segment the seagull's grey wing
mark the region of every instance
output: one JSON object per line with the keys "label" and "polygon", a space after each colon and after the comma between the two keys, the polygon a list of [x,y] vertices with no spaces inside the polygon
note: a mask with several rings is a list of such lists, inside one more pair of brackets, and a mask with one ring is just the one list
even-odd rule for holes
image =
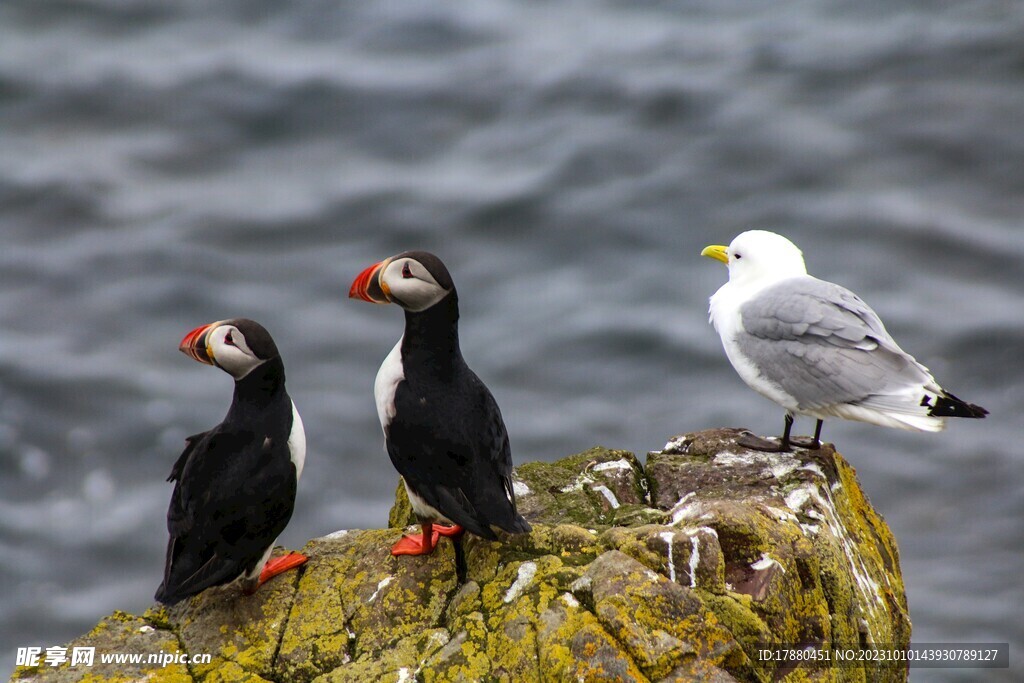
{"label": "seagull's grey wing", "polygon": [[[933,385],[934,381],[927,369],[899,348],[886,331],[876,313],[853,292],[832,283],[808,276],[784,280],[766,289],[740,308],[743,331],[737,338],[740,352],[751,360],[765,378],[778,386],[796,400],[800,409],[812,410],[842,403],[858,403],[896,409],[905,403],[906,391],[912,387]],[[904,400],[886,400],[901,394]]]}

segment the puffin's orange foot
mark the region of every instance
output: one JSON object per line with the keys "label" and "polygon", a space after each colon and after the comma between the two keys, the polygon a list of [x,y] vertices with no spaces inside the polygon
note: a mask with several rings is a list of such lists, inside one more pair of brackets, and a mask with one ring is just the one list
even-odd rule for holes
{"label": "puffin's orange foot", "polygon": [[434,532],[442,536],[449,537],[458,537],[464,534],[464,529],[458,525],[447,526],[441,525],[434,525],[433,528]]}
{"label": "puffin's orange foot", "polygon": [[396,543],[391,547],[391,556],[408,555],[426,555],[432,553],[439,539],[439,532],[435,530],[426,530],[418,536],[404,536]]}
{"label": "puffin's orange foot", "polygon": [[261,572],[258,585],[261,585],[272,578],[289,570],[300,566],[304,564],[308,561],[308,557],[299,553],[292,552],[285,555],[270,559],[264,566]]}

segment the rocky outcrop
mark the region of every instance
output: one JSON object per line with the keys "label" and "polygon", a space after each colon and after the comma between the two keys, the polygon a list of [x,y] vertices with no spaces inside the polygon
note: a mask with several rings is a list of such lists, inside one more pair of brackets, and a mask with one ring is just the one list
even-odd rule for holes
{"label": "rocky outcrop", "polygon": [[[869,643],[908,644],[910,628],[896,545],[890,531],[862,493],[852,468],[831,446],[788,454],[757,453],[736,445],[737,430],[712,430],[676,437],[642,464],[629,452],[598,448],[552,463],[529,463],[517,469],[515,487],[521,511],[534,524],[534,532],[497,543],[466,537],[467,582],[457,584],[451,543],[445,539],[433,556],[392,558],[387,550],[412,520],[401,485],[388,529],[337,532],[307,543],[308,565],[267,583],[254,597],[242,597],[236,587],[216,588],[171,609],[153,609],[138,618],[117,612],[68,646],[96,646],[94,666],[20,668],[14,674],[22,680],[318,681],[628,681],[906,680],[906,671],[892,668],[836,668],[765,661],[759,651],[781,645],[856,646]],[[210,654],[210,663],[100,665],[99,654],[106,652]]]}

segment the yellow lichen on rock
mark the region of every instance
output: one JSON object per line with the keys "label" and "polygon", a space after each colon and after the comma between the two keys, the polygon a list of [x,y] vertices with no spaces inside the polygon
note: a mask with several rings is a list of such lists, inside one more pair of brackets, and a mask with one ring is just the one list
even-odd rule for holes
{"label": "yellow lichen on rock", "polygon": [[781,665],[757,658],[761,648],[802,643],[830,646],[909,642],[910,627],[895,540],[859,488],[854,471],[832,447],[786,454],[756,453],[736,444],[736,430],[712,430],[674,438],[643,467],[631,453],[596,448],[554,463],[531,463],[518,468],[514,480],[520,509],[533,524],[533,532],[491,542],[468,535],[463,541],[468,581],[457,585],[452,542],[445,538],[430,557],[392,557],[388,549],[413,521],[403,485],[399,484],[389,529],[338,532],[307,543],[308,565],[268,582],[253,597],[242,596],[235,585],[214,589],[170,609],[154,608],[142,618],[116,613],[74,643],[115,651],[175,648],[189,654],[210,653],[213,662],[163,667],[22,668],[16,678],[41,681],[120,680],[345,682],[352,681],[766,681],[901,681],[907,671],[876,666],[868,669]]}

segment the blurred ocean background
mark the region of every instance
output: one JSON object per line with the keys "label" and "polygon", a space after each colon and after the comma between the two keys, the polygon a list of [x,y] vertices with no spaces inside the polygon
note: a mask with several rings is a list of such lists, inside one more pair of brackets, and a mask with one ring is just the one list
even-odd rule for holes
{"label": "blurred ocean background", "polygon": [[[273,332],[288,368],[288,387],[305,420],[310,449],[295,516],[280,541],[291,547],[338,529],[384,526],[397,478],[384,452],[371,391],[377,367],[402,332],[400,310],[347,301],[348,284],[363,267],[407,248],[431,249],[446,261],[461,293],[463,353],[503,407],[517,462],[560,457],[599,444],[645,453],[678,433],[716,426],[747,426],[764,435],[781,431],[782,411],[741,384],[707,321],[707,298],[726,280],[726,269],[698,253],[751,227],[783,232],[803,248],[810,271],[856,290],[877,310],[896,339],[955,393],[992,411],[987,421],[955,421],[940,435],[906,433],[855,423],[826,422],[825,433],[857,468],[864,488],[899,540],[916,642],[1009,641],[1013,662],[1024,654],[1024,444],[1024,3],[1010,0],[887,2],[693,0],[686,2],[303,2],[164,0],[4,0],[0,16],[0,669],[12,669],[16,647],[61,645],[115,609],[144,611],[161,579],[169,471],[187,436],[220,422],[231,398],[230,379],[176,351],[181,336],[201,323],[236,316],[254,317]],[[978,670],[931,671],[927,680],[978,681]]]}

